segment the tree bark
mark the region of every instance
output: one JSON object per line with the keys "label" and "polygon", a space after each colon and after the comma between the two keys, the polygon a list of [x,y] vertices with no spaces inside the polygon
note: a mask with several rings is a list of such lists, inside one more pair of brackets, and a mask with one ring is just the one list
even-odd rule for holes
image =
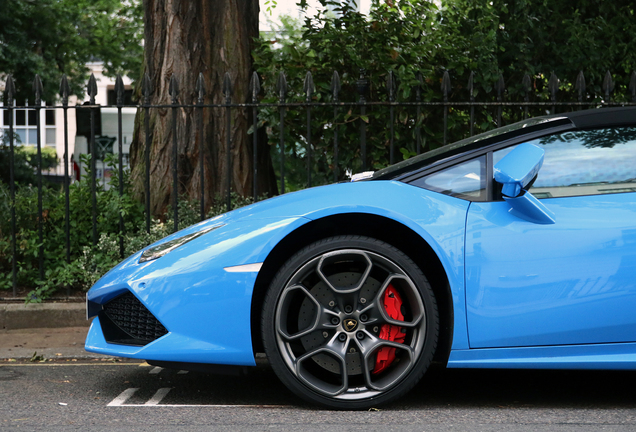
{"label": "tree bark", "polygon": [[[232,82],[232,103],[250,102],[249,85],[252,69],[251,49],[258,34],[258,0],[144,0],[145,18],[144,72],[149,74],[153,88],[151,105],[169,105],[172,99],[169,93],[170,80],[173,75],[178,81],[180,104],[197,104],[196,81],[199,73],[203,73],[206,92],[205,104],[224,104],[223,86],[224,76],[228,71]],[[231,170],[231,189],[241,195],[251,195],[253,182],[252,137],[247,132],[252,123],[251,108],[233,108],[231,112],[231,126],[228,132],[225,108],[203,108],[203,133],[197,129],[199,110],[192,108],[178,108],[176,129],[178,153],[178,193],[192,199],[201,199],[201,181],[205,182],[206,210],[214,199],[225,196],[227,188],[227,169]],[[150,113],[150,201],[151,215],[161,215],[172,201],[173,191],[172,159],[173,137],[172,108],[151,108]],[[145,202],[145,160],[146,138],[144,128],[144,110],[140,109],[136,117],[135,132],[130,151],[131,179],[135,195]],[[258,186],[258,194],[276,194],[276,185],[268,146],[265,140],[259,140]],[[231,140],[231,168],[226,165],[226,137],[229,132]],[[201,150],[204,154],[205,175],[201,179],[199,159]]]}

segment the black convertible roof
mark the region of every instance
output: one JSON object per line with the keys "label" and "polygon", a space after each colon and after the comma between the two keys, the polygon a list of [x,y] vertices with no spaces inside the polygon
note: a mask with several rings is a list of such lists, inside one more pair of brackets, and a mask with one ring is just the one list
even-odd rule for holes
{"label": "black convertible roof", "polygon": [[603,108],[572,112],[556,115],[559,116],[569,118],[577,129],[583,129],[604,127],[636,125],[636,107],[614,107],[612,108]]}
{"label": "black convertible roof", "polygon": [[388,180],[442,160],[478,149],[499,142],[548,129],[558,128],[562,130],[573,129],[591,129],[605,127],[615,127],[631,125],[636,125],[636,107],[613,107],[587,110],[537,117],[532,118],[483,133],[436,149],[395,164],[374,173],[371,179],[376,180]]}

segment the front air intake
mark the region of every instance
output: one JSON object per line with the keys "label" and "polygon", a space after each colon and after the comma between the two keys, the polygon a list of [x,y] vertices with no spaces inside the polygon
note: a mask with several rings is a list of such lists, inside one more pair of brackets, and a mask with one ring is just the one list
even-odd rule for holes
{"label": "front air intake", "polygon": [[115,298],[103,305],[103,309],[99,315],[104,337],[107,342],[121,344],[143,346],[163,336],[169,332],[166,329],[157,319],[130,291]]}

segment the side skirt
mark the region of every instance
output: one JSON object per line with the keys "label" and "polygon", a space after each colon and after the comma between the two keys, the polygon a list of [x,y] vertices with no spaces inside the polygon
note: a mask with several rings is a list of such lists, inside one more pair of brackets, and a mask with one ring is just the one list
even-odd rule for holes
{"label": "side skirt", "polygon": [[465,350],[452,350],[447,364],[447,368],[497,368],[508,369],[512,368],[523,369],[593,369],[616,370],[636,370],[636,343],[618,343],[616,344],[601,344],[579,345],[532,347],[471,349]]}

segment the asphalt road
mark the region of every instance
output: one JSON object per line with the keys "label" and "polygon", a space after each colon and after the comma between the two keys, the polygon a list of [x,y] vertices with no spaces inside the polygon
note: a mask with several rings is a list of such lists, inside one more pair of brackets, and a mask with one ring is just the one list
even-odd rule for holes
{"label": "asphalt road", "polygon": [[554,371],[433,370],[406,398],[377,410],[357,412],[341,412],[322,410],[302,403],[286,390],[268,367],[258,367],[242,378],[156,368],[140,362],[86,361],[63,361],[40,363],[1,363],[0,368],[0,430],[56,431],[60,430],[121,431],[206,431],[223,430],[242,431],[291,430],[314,431],[499,431],[578,431],[583,430],[636,431],[636,372]]}

